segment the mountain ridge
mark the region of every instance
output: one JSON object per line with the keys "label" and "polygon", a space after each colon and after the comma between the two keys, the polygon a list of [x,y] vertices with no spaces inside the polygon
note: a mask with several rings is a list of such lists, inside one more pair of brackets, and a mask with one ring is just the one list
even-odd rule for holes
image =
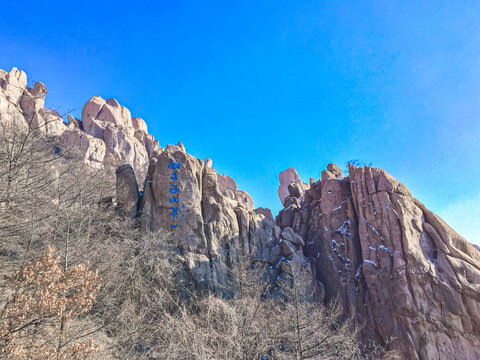
{"label": "mountain ridge", "polygon": [[[33,88],[27,88],[26,73],[14,68],[8,73],[0,70],[0,113],[5,121],[12,121],[17,126],[30,127],[44,136],[56,139],[63,149],[73,149],[84,162],[98,171],[103,171],[116,182],[115,196],[120,207],[137,219],[144,232],[164,231],[171,233],[183,262],[179,277],[193,290],[208,290],[220,292],[231,282],[230,269],[245,256],[252,258],[264,278],[275,286],[287,266],[296,268],[308,276],[318,299],[327,302],[339,297],[347,315],[354,317],[363,341],[373,340],[384,343],[393,337],[397,339],[403,355],[410,359],[437,359],[441,358],[480,359],[480,252],[416,199],[405,186],[383,170],[368,166],[361,167],[349,166],[349,174],[345,178],[337,165],[329,164],[317,181],[311,178],[309,184],[303,183],[294,168],[289,168],[280,174],[278,192],[283,208],[274,219],[268,209],[256,208],[247,192],[239,190],[233,178],[216,173],[211,159],[200,160],[187,153],[183,144],[167,145],[164,150],[148,132],[146,123],[140,118],[132,118],[130,112],[115,100],[94,96],[84,105],[81,121],[70,116],[66,124],[58,113],[44,108],[46,87],[37,81]],[[181,212],[173,216],[174,208]]]}

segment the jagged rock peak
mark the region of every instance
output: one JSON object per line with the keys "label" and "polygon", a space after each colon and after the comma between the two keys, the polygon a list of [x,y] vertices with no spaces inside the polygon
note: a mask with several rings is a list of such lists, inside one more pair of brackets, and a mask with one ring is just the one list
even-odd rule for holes
{"label": "jagged rock peak", "polygon": [[391,337],[396,338],[404,357],[408,359],[480,359],[480,252],[448,226],[445,222],[414,198],[406,186],[395,179],[384,170],[366,166],[362,168],[349,165],[349,178],[342,178],[340,172],[332,166],[323,171],[321,180],[311,183],[310,189],[306,190],[303,202],[295,202],[281,210],[276,219],[276,224],[283,229],[291,228],[305,240],[304,254],[310,259],[318,280],[324,284],[326,299],[339,298],[347,312],[353,315],[362,328],[361,337],[365,340],[373,339],[382,342]]}
{"label": "jagged rock peak", "polygon": [[[243,256],[251,256],[257,265],[262,267],[264,276],[273,282],[282,271],[282,264],[288,260],[294,266],[298,266],[312,273],[312,269],[303,254],[301,242],[296,236],[292,236],[293,242],[281,239],[281,229],[275,225],[269,209],[258,209],[254,211],[253,202],[247,193],[238,189],[237,185],[231,177],[216,173],[207,158],[206,163],[179,149],[173,152],[173,148],[156,154],[150,165],[144,188],[140,222],[144,231],[169,231],[183,259],[182,279],[196,289],[210,289],[221,292],[231,281],[229,267],[234,265]],[[175,202],[177,210],[172,210],[172,201]],[[171,194],[171,189],[175,194],[175,199]],[[176,179],[173,186],[172,178]]]}
{"label": "jagged rock peak", "polygon": [[292,167],[282,171],[279,175],[279,182],[278,193],[281,203],[285,206],[286,199],[290,194],[289,190],[289,186],[292,184],[296,185],[300,193],[299,199],[303,196],[304,191],[308,188],[307,184],[303,183],[300,178],[296,170]]}
{"label": "jagged rock peak", "polygon": [[335,178],[342,178],[342,171],[337,165],[333,163],[329,163],[327,166],[327,169],[322,171],[322,178],[323,176],[327,176]]}
{"label": "jagged rock peak", "polygon": [[[187,155],[184,145],[180,142],[175,145],[167,145],[165,151],[159,147],[158,142],[148,132],[148,128],[144,120],[138,117],[132,117],[130,111],[115,99],[111,98],[106,100],[99,96],[93,96],[84,105],[80,120],[68,115],[68,122],[64,122],[61,116],[55,111],[44,109],[45,97],[47,90],[43,84],[38,82],[31,88],[27,87],[27,75],[14,67],[10,72],[0,71],[0,112],[2,116],[2,121],[15,121],[15,126],[28,127],[32,128],[49,138],[55,138],[69,154],[81,157],[89,165],[93,168],[105,171],[110,179],[120,181],[116,171],[119,166],[131,165],[131,173],[135,175],[138,189],[143,187],[150,160],[156,159],[158,154],[166,152],[173,153],[181,152]],[[253,202],[250,196],[244,191],[238,189],[234,180],[227,176],[214,173],[218,178],[218,189],[228,200],[253,212]],[[195,159],[198,166],[202,169],[204,165],[201,160]],[[212,161],[207,158],[205,167],[212,167]]]}
{"label": "jagged rock peak", "polygon": [[27,74],[13,67],[10,72],[0,71],[0,112],[2,116],[2,121],[11,121],[17,126],[23,128],[29,127],[33,130],[47,137],[55,137],[66,150],[71,154],[82,157],[87,164],[98,169],[103,169],[110,173],[113,179],[116,167],[122,164],[130,164],[135,172],[138,184],[142,184],[147,170],[149,160],[154,153],[161,150],[156,140],[148,133],[145,121],[140,118],[132,118],[130,111],[113,98],[105,100],[98,96],[93,96],[83,107],[81,121],[69,115],[67,124],[57,112],[44,108],[47,90],[44,84],[36,82],[32,88],[27,87]]}
{"label": "jagged rock peak", "polygon": [[147,127],[145,121],[139,117],[132,118],[129,110],[119,104],[117,100],[113,99],[109,99],[105,100],[98,96],[93,96],[85,105],[82,112],[82,123],[85,133],[99,139],[103,140],[105,144],[106,150],[120,164],[131,164],[137,176],[138,183],[142,184],[146,174],[149,160],[155,151],[160,151],[158,143],[152,136],[147,133]]}
{"label": "jagged rock peak", "polygon": [[177,144],[177,145],[168,144],[166,147],[166,150],[170,152],[173,152],[180,151],[185,153],[186,151],[184,145],[179,141]]}

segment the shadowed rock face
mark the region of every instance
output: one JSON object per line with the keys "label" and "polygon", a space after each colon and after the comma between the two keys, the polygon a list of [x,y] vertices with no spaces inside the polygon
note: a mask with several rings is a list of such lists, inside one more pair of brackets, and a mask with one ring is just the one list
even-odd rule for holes
{"label": "shadowed rock face", "polygon": [[288,188],[291,187],[296,190],[293,191],[298,191],[299,195],[298,198],[302,198],[304,192],[307,187],[307,185],[302,182],[297,172],[294,168],[290,168],[283,171],[279,174],[279,182],[280,184],[278,190],[278,194],[283,206],[287,206],[286,201],[288,202],[287,198],[290,194],[291,189]]}
{"label": "shadowed rock face", "polygon": [[139,199],[139,193],[136,178],[132,166],[128,164],[124,164],[117,168],[116,173],[116,188],[117,202],[120,209],[126,213],[130,213],[134,216],[136,216],[136,212]]}
{"label": "shadowed rock face", "polygon": [[282,227],[291,227],[305,239],[305,254],[312,262],[319,280],[324,284],[326,299],[340,298],[349,314],[354,314],[357,322],[364,327],[361,334],[364,339],[385,340],[390,337],[396,337],[407,359],[480,359],[480,253],[472,245],[462,238],[442,220],[411,195],[409,190],[383,170],[370,167],[349,167],[349,177],[343,178],[330,164],[319,181],[312,183],[301,204],[296,203],[282,210],[276,218],[277,224]]}

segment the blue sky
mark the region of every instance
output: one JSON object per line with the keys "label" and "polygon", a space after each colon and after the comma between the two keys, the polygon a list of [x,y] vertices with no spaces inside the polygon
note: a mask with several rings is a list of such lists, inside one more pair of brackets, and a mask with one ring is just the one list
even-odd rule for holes
{"label": "blue sky", "polygon": [[344,167],[346,160],[357,158],[386,170],[409,187],[413,194],[470,241],[480,244],[480,140],[480,1],[263,1],[89,1],[63,1],[28,1],[21,6],[12,1],[2,4],[4,15],[0,24],[0,67],[8,71],[13,65],[26,71],[30,80],[42,81],[48,87],[47,104],[59,108],[60,112],[74,108],[78,118],[84,103],[92,96],[113,97],[147,122],[150,131],[163,145],[182,141],[188,152],[199,158],[212,158],[216,171],[232,176],[241,188],[249,192],[257,206],[271,207],[275,213],[281,208],[277,194],[278,172],[293,166],[307,183],[309,177],[317,178],[330,161]]}

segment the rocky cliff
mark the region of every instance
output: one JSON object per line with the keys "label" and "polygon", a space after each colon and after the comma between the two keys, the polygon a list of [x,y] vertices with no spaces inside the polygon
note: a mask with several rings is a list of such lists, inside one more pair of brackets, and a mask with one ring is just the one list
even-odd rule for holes
{"label": "rocky cliff", "polygon": [[[212,162],[209,158],[204,162],[180,149],[172,149],[168,149],[156,154],[150,163],[145,185],[141,209],[141,224],[145,231],[171,231],[184,262],[183,279],[195,289],[208,289],[221,291],[231,284],[230,269],[244,257],[251,257],[256,267],[262,269],[264,277],[274,283],[282,271],[282,265],[297,266],[304,271],[311,273],[312,269],[303,254],[303,240],[290,229],[281,230],[274,222],[265,209],[254,210],[251,198],[243,191],[237,190],[237,186],[233,179],[217,173],[212,167]],[[177,220],[172,217],[172,200],[178,197],[177,207],[179,210]],[[177,180],[173,189],[172,175],[174,171]],[[173,170],[171,164],[178,164],[178,170]],[[314,281],[311,286],[317,286]],[[172,229],[175,224],[179,226]]]}
{"label": "rocky cliff", "polygon": [[255,208],[249,195],[239,189],[232,178],[216,172],[210,159],[200,160],[187,153],[181,143],[160,148],[141,118],[132,118],[130,112],[113,99],[104,100],[96,95],[84,105],[81,120],[69,117],[66,123],[57,112],[43,108],[47,87],[38,82],[31,88],[27,87],[26,74],[14,68],[8,73],[0,70],[0,124],[31,129],[61,145],[61,151],[73,151],[94,169],[105,171],[116,178],[117,200],[119,207],[135,216],[143,231],[168,231],[184,265],[179,276],[191,289],[222,291],[231,285],[231,268],[244,257],[251,258],[265,280],[275,284],[286,268],[293,266],[308,275],[311,286],[320,299],[328,301],[339,297],[347,314],[351,315],[362,328],[360,335],[363,341],[371,339],[382,342],[394,337],[406,359],[480,359],[480,252],[460,236],[412,195],[407,187],[379,168],[350,166],[348,176],[344,177],[341,170],[334,164],[329,164],[319,180],[310,179],[309,185],[304,183],[292,167],[280,173],[278,195],[284,207],[274,220],[269,209]]}
{"label": "rocky cliff", "polygon": [[[169,231],[183,260],[184,269],[180,274],[184,281],[194,289],[222,290],[230,286],[231,278],[229,271],[234,264],[244,257],[252,257],[257,266],[263,268],[263,276],[274,283],[286,266],[296,266],[310,274],[313,270],[303,254],[303,241],[289,229],[282,230],[275,224],[270,210],[262,208],[254,209],[253,202],[247,192],[238,189],[232,177],[216,173],[212,166],[212,159],[199,160],[187,153],[183,144],[167,145],[164,150],[147,130],[146,123],[140,118],[132,118],[129,110],[122,106],[114,99],[105,100],[98,96],[92,97],[83,107],[81,120],[71,116],[65,121],[57,112],[44,108],[47,89],[42,83],[36,82],[33,88],[28,87],[26,74],[14,67],[10,72],[0,71],[0,124],[23,128],[29,128],[60,147],[60,151],[70,156],[78,156],[93,169],[104,171],[116,186],[116,202],[122,211],[139,217],[142,228],[146,231]],[[178,194],[171,194],[172,173],[169,163],[177,163],[175,187]],[[171,228],[173,205],[177,205],[177,228]],[[317,282],[312,280],[312,286],[317,288]],[[175,196],[176,202],[172,203],[172,196]],[[283,238],[293,240],[283,242]]]}
{"label": "rocky cliff", "polygon": [[362,337],[384,340],[392,336],[399,340],[406,359],[480,359],[480,252],[459,235],[411,194],[407,187],[393,178],[383,170],[370,167],[349,167],[349,176],[343,177],[337,165],[331,164],[322,173],[321,179],[311,183],[310,188],[302,194],[292,186],[284,208],[276,218],[276,223],[282,228],[291,227],[305,239],[305,254],[316,271],[317,277],[324,285],[327,300],[338,297],[363,328]]}
{"label": "rocky cliff", "polygon": [[27,127],[44,136],[53,139],[61,145],[64,152],[74,152],[76,156],[82,157],[86,163],[97,169],[103,169],[113,173],[117,166],[125,164],[131,165],[136,174],[139,185],[143,186],[143,181],[147,172],[148,162],[154,152],[162,150],[155,139],[148,133],[145,121],[140,118],[132,118],[129,110],[122,106],[114,99],[105,100],[98,96],[92,97],[83,107],[81,120],[69,115],[66,122],[58,112],[44,108],[47,89],[42,83],[36,82],[32,88],[27,86],[27,75],[14,67],[10,72],[0,71],[0,113],[3,124],[12,123],[17,127],[23,128]]}

